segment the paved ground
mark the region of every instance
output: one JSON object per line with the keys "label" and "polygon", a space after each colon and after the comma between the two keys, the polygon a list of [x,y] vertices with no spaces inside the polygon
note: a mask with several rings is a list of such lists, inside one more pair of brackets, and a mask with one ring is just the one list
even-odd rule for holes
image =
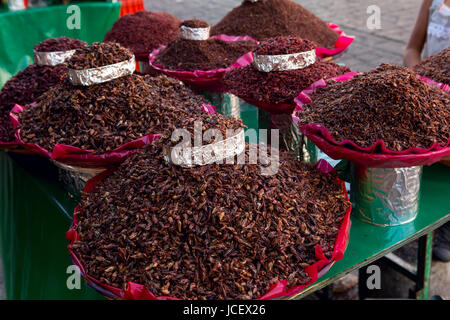
{"label": "paved ground", "polygon": [[[341,0],[337,1],[329,0],[305,0],[303,1],[296,1],[326,21],[337,23],[349,35],[354,35],[356,39],[347,53],[340,61],[356,71],[366,71],[384,62],[402,64],[402,54],[415,20],[421,0]],[[211,24],[218,22],[224,14],[234,7],[240,4],[242,0],[145,0],[145,6],[147,10],[170,12],[181,19],[196,18],[204,19]],[[433,263],[432,270],[432,295],[438,294],[450,300],[450,263]],[[380,8],[381,18],[381,30],[368,30],[367,25],[367,7],[374,4]],[[3,276],[0,262],[0,299],[4,299]],[[354,298],[353,294],[346,298]]]}

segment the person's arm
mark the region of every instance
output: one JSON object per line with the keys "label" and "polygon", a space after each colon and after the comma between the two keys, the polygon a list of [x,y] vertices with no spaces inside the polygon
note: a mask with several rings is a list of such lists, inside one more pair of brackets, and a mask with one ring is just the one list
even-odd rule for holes
{"label": "person's arm", "polygon": [[404,65],[410,68],[414,66],[420,62],[421,58],[421,53],[423,49],[426,39],[428,23],[429,9],[433,1],[431,0],[423,0],[419,13],[417,17],[416,22],[408,43],[404,52],[403,59]]}

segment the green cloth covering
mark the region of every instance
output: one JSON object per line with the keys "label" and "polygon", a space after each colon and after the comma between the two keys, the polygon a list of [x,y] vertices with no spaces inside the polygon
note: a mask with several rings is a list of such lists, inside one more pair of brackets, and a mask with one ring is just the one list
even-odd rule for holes
{"label": "green cloth covering", "polygon": [[7,80],[21,70],[33,62],[33,46],[46,39],[63,36],[80,39],[89,43],[97,41],[102,41],[106,33],[112,26],[119,17],[121,3],[99,2],[92,2],[90,3],[75,3],[79,7],[81,12],[80,29],[68,29],[66,21],[73,13],[67,13],[67,8],[71,5],[60,5],[16,11],[7,11],[3,8],[0,12],[0,86],[1,88]]}
{"label": "green cloth covering", "polygon": [[58,181],[56,169],[47,159],[37,156],[13,154],[0,151],[0,251],[2,255],[5,287],[7,299],[105,299],[81,279],[79,288],[70,290],[67,286],[67,282],[71,273],[67,273],[67,269],[72,263],[68,253],[65,235],[72,222],[71,218],[76,202],[70,198]]}

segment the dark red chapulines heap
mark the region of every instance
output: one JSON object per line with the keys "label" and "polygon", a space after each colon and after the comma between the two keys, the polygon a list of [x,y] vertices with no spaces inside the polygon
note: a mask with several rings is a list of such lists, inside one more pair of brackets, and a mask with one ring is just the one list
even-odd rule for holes
{"label": "dark red chapulines heap", "polygon": [[185,26],[191,28],[206,28],[210,27],[208,23],[205,21],[198,19],[192,19],[190,20],[186,20],[181,23],[181,26]]}
{"label": "dark red chapulines heap", "polygon": [[[269,104],[289,104],[293,103],[293,99],[303,90],[316,81],[322,79],[331,78],[351,71],[349,68],[332,63],[321,62],[317,58],[315,63],[305,68],[294,70],[265,72],[257,70],[252,64],[230,71],[224,78],[224,82],[230,92],[240,97],[245,97],[255,101],[258,101]],[[260,43],[254,53],[269,55],[275,55],[311,51],[318,45],[310,41],[292,37],[279,36]]]}
{"label": "dark red chapulines heap", "polygon": [[255,54],[262,55],[277,55],[290,54],[309,51],[314,50],[318,45],[314,42],[309,40],[293,37],[277,37],[268,39],[260,43],[254,51]]}
{"label": "dark red chapulines heap", "polygon": [[45,40],[38,44],[34,46],[34,50],[38,52],[49,52],[66,51],[75,49],[87,46],[87,43],[83,41],[66,37],[60,37],[56,38],[53,38]]}
{"label": "dark red chapulines heap", "polygon": [[32,64],[7,81],[0,92],[0,141],[5,142],[11,142],[15,140],[9,117],[9,113],[15,104],[24,105],[32,103],[36,101],[38,97],[44,93],[50,88],[61,82],[67,74],[67,68],[63,65],[59,65],[54,67],[48,66],[41,66],[34,64]]}
{"label": "dark red chapulines heap", "polygon": [[148,53],[162,45],[166,45],[177,37],[179,32],[179,26],[181,21],[177,18],[168,13],[162,12],[139,11],[133,14],[127,14],[116,21],[110,31],[109,30],[104,39],[105,42],[118,42],[123,46],[131,50],[136,54],[143,53]]}
{"label": "dark red chapulines heap", "polygon": [[396,151],[401,151],[414,147],[429,148],[436,143],[443,147],[447,145],[450,137],[450,95],[442,90],[426,84],[419,79],[415,73],[404,67],[386,64],[382,64],[378,67],[365,73],[356,76],[349,81],[329,83],[326,87],[317,90],[312,96],[312,103],[305,105],[303,110],[298,112],[299,125],[318,124],[326,128],[335,141],[351,140],[360,147],[369,147],[373,145],[379,140],[383,140],[386,148]]}
{"label": "dark red chapulines heap", "polygon": [[95,42],[84,48],[77,49],[70,59],[67,62],[68,68],[78,70],[101,67],[104,66],[118,63],[124,61],[130,60],[133,56],[132,52],[118,43],[109,42],[105,43]]}
{"label": "dark red chapulines heap", "polygon": [[[259,164],[215,164],[186,168],[168,164],[163,154],[163,146],[157,142],[154,146],[139,151],[121,164],[117,171],[105,179],[90,193],[84,195],[79,207],[76,229],[80,238],[70,246],[80,260],[89,275],[105,284],[126,290],[129,281],[143,285],[157,296],[171,296],[182,299],[252,299],[261,297],[276,282],[286,278],[288,287],[305,284],[311,279],[303,269],[317,261],[314,247],[320,244],[326,257],[332,255],[338,232],[350,203],[343,194],[342,185],[336,182],[337,173],[323,174],[311,165],[297,161],[285,152],[280,154],[280,169],[274,175],[261,175]],[[248,160],[249,151],[244,153]]]}
{"label": "dark red chapulines heap", "polygon": [[218,23],[211,30],[212,35],[224,34],[231,35],[248,35],[259,41],[278,36],[291,36],[298,37],[314,41],[322,47],[332,48],[336,42],[339,36],[328,27],[326,23],[309,11],[300,5],[290,0],[261,0],[254,3],[250,1],[243,1],[241,5],[235,8],[231,11]]}
{"label": "dark red chapulines heap", "polygon": [[[193,40],[178,38],[173,41],[163,50],[156,56],[156,64],[162,65],[165,69],[190,71],[201,70],[208,70],[220,68],[226,68],[230,66],[243,55],[253,50],[256,45],[253,41],[238,41],[230,42],[214,38],[210,38],[206,40]],[[207,23],[201,20],[196,19],[194,20],[185,21],[181,24],[192,28],[205,28],[209,26]]]}
{"label": "dark red chapulines heap", "polygon": [[417,65],[412,68],[418,74],[429,78],[437,82],[446,84],[450,85],[450,46],[437,54],[429,57],[423,60]]}

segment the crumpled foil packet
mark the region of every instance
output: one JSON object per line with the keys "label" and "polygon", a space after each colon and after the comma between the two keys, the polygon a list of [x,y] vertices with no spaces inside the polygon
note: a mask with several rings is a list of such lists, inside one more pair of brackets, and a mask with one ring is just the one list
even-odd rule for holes
{"label": "crumpled foil packet", "polygon": [[166,160],[170,163],[180,166],[190,168],[190,167],[206,165],[218,162],[224,161],[228,158],[231,158],[244,152],[245,148],[245,134],[243,129],[236,134],[223,140],[209,144],[196,147],[190,147],[176,146],[172,148],[168,148],[164,151]]}
{"label": "crumpled foil packet", "polygon": [[181,25],[180,30],[180,38],[188,40],[208,40],[210,36],[210,27],[204,28],[193,28]]}
{"label": "crumpled foil packet", "polygon": [[401,225],[413,221],[416,217],[418,212],[422,171],[422,166],[418,166],[405,168],[363,168],[353,165],[352,172],[351,199],[354,205],[354,215],[361,220],[368,223],[380,226],[390,226]]}
{"label": "crumpled foil packet", "polygon": [[135,70],[136,66],[134,54],[131,59],[114,64],[103,66],[102,67],[79,70],[71,69],[68,70],[69,79],[73,85],[78,85],[87,86],[99,83],[103,83],[124,76],[132,74]]}
{"label": "crumpled foil packet", "polygon": [[45,65],[50,66],[54,66],[62,64],[67,60],[72,57],[76,50],[69,50],[65,51],[61,51],[45,52],[34,51],[34,59],[35,63],[41,66]]}
{"label": "crumpled foil packet", "polygon": [[262,72],[283,71],[296,70],[305,68],[315,63],[316,62],[316,58],[315,50],[310,51],[291,54],[277,55],[262,55],[254,54],[253,65],[257,70]]}
{"label": "crumpled foil packet", "polygon": [[52,161],[58,168],[58,176],[59,180],[63,183],[65,189],[71,194],[75,197],[80,198],[86,184],[88,180],[106,170],[106,168],[84,168],[72,166],[61,163],[57,161]]}

